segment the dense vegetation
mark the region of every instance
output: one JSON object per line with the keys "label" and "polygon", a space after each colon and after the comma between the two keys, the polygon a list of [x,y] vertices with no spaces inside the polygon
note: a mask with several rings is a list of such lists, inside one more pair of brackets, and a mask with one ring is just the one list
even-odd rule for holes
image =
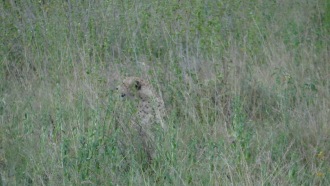
{"label": "dense vegetation", "polygon": [[[106,0],[102,1],[40,0],[13,1],[2,0],[0,6],[0,185],[230,185],[330,185],[330,3],[326,0],[268,0],[178,1],[174,0],[156,1],[124,1]],[[166,120],[169,130],[165,133],[160,132],[156,141],[158,151],[156,159],[150,164],[146,164],[143,155],[130,146],[130,140],[123,134],[135,109],[129,103],[123,102],[113,89],[124,76],[140,76],[148,79],[164,99],[168,114]]]}

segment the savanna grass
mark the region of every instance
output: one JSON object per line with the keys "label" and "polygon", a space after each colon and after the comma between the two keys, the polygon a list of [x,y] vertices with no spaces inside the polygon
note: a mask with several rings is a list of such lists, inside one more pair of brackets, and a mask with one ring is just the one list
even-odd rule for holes
{"label": "savanna grass", "polygon": [[[220,1],[88,1],[1,1],[0,6],[0,86],[0,163],[1,185],[230,185],[330,185],[330,145],[329,141],[330,75],[329,53],[330,3],[321,0],[307,1]],[[152,163],[146,163],[145,154],[133,145],[134,137],[129,136],[129,121],[135,110],[132,103],[122,101],[113,89],[124,76],[140,76],[148,79],[163,98],[168,112],[166,121],[169,128],[167,132],[159,132],[156,139],[157,155]]]}

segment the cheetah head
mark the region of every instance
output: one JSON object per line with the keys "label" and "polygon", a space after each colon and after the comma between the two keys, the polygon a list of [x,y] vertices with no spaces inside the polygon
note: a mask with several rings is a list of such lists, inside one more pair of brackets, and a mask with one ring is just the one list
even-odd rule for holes
{"label": "cheetah head", "polygon": [[120,93],[121,97],[125,97],[139,99],[146,100],[150,98],[153,94],[150,86],[148,82],[145,80],[141,78],[137,77],[126,77],[122,82],[122,84],[117,87],[117,91]]}

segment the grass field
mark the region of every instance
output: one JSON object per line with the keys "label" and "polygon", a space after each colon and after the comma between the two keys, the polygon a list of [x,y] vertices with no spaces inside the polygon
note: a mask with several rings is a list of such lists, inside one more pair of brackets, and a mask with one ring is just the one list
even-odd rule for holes
{"label": "grass field", "polygon": [[[2,0],[0,7],[0,185],[330,185],[330,2],[326,0],[268,0],[178,1],[174,0],[156,1],[124,1],[106,0],[102,1],[40,0],[13,1]],[[134,140],[124,135],[131,116],[135,110],[129,102],[123,102],[114,90],[120,79],[127,76],[139,76],[149,80],[164,99],[167,111],[165,121],[169,127],[168,131],[159,133],[156,140],[157,156],[151,164],[146,163],[143,153],[136,151],[134,145],[128,145]]]}

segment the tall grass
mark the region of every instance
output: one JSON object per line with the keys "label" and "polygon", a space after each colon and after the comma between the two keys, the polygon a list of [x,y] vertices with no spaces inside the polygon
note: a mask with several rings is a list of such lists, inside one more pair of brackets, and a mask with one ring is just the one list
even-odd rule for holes
{"label": "tall grass", "polygon": [[[0,163],[1,185],[230,185],[330,185],[330,179],[330,74],[329,38],[330,24],[330,3],[322,0],[262,1],[253,0],[248,2],[236,0],[212,1],[64,1],[5,1],[0,2],[0,82]],[[113,89],[124,76],[139,76],[147,78],[164,99],[167,110],[166,122],[170,129],[165,133],[160,133],[156,139],[157,155],[152,164],[146,164],[143,154],[139,153],[133,143],[134,139],[126,129],[134,110],[131,103],[122,102]]]}

